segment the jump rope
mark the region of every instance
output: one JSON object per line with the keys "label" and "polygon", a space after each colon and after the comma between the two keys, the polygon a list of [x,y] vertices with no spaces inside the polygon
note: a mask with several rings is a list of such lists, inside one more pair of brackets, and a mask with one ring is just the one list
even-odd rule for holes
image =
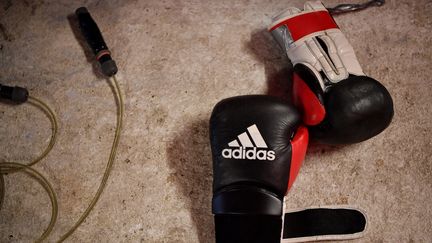
{"label": "jump rope", "polygon": [[[90,213],[96,204],[106,186],[115,159],[121,132],[123,116],[123,108],[124,104],[123,99],[119,85],[115,75],[117,72],[117,67],[103,38],[97,25],[92,18],[86,8],[80,8],[76,10],[76,14],[80,27],[82,33],[95,55],[96,59],[100,64],[103,74],[108,77],[112,85],[112,89],[117,106],[117,120],[115,133],[109,156],[102,179],[97,190],[88,206],[71,228],[63,234],[57,242],[62,242],[68,238],[82,223]],[[56,194],[48,180],[40,173],[31,167],[45,158],[52,149],[56,140],[58,129],[57,117],[53,111],[46,103],[39,99],[29,95],[27,90],[23,88],[0,85],[0,97],[16,104],[27,103],[34,106],[44,112],[49,118],[51,125],[51,136],[48,145],[45,149],[38,157],[27,163],[23,162],[8,161],[0,163],[0,210],[3,203],[5,192],[4,180],[3,175],[6,175],[17,172],[24,172],[37,181],[45,190],[50,198],[51,206],[51,218],[49,224],[35,242],[42,242],[50,235],[55,225],[58,214],[58,206]]]}
{"label": "jump rope", "polygon": [[[82,7],[76,10],[76,15],[82,33],[100,65],[103,74],[108,77],[112,85],[112,90],[117,106],[117,116],[116,127],[108,161],[107,162],[103,176],[97,190],[88,206],[71,228],[63,234],[57,242],[62,242],[68,238],[82,223],[88,216],[98,201],[106,186],[115,159],[120,137],[122,126],[124,107],[123,99],[118,81],[115,75],[117,72],[117,67],[97,25],[86,8]],[[21,87],[13,87],[0,84],[0,98],[7,100],[12,103],[19,104],[27,103],[37,108],[46,114],[50,121],[51,125],[51,136],[48,145],[39,156],[29,162],[20,162],[12,161],[0,162],[0,210],[2,209],[5,193],[5,189],[4,176],[10,174],[18,172],[22,172],[34,179],[42,186],[49,196],[51,205],[51,216],[49,224],[34,242],[42,242],[47,239],[54,227],[58,216],[58,204],[56,194],[48,180],[39,172],[31,167],[44,159],[52,149],[56,141],[58,129],[57,118],[55,112],[46,103],[39,99],[30,95],[26,89]],[[373,0],[362,4],[341,4],[332,8],[328,8],[329,12],[334,15],[361,10],[374,6],[382,6],[386,0]]]}

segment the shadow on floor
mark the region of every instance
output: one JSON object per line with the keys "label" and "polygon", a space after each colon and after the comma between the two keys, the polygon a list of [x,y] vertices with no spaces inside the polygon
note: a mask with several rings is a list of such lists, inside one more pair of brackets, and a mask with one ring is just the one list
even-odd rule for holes
{"label": "shadow on floor", "polygon": [[[212,162],[209,138],[209,125],[208,120],[196,120],[188,126],[177,132],[176,136],[169,142],[167,149],[168,159],[169,166],[173,171],[170,177],[173,183],[178,186],[185,199],[191,213],[191,217],[198,232],[200,242],[213,242],[214,236],[214,228],[213,217],[211,213],[212,183]],[[291,78],[293,70],[292,65],[269,33],[264,29],[252,32],[250,41],[245,44],[246,51],[264,64],[268,88],[267,93],[268,95],[280,97],[286,100],[291,100],[292,86]],[[313,144],[313,148],[308,153],[321,154],[328,152],[336,151],[338,147],[318,144]]]}
{"label": "shadow on floor", "polygon": [[264,65],[266,78],[267,79],[262,81],[267,83],[267,94],[273,96],[281,97],[287,100],[290,99],[290,95],[292,90],[292,83],[291,79],[293,71],[292,65],[283,50],[279,47],[277,43],[271,35],[266,29],[259,29],[252,32],[250,39],[244,46],[247,53],[251,55],[258,61]]}
{"label": "shadow on floor", "polygon": [[190,208],[191,216],[199,235],[199,241],[205,243],[214,241],[214,230],[213,217],[211,211],[212,185],[212,162],[209,137],[209,125],[208,120],[198,120],[193,122],[188,126],[179,131],[173,139],[169,143],[167,148],[168,160],[168,164],[173,171],[170,177],[174,184],[177,185],[186,201],[186,205]]}

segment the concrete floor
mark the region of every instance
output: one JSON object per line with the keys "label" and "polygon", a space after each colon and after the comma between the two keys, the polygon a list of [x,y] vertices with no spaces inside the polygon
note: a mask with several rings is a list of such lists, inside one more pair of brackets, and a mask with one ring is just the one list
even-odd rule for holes
{"label": "concrete floor", "polygon": [[[125,124],[116,162],[106,190],[91,215],[68,242],[213,242],[213,224],[210,206],[212,173],[208,133],[208,121],[213,105],[223,98],[246,94],[266,94],[285,96],[289,86],[290,64],[266,30],[271,16],[289,6],[301,6],[303,1],[187,1],[132,0],[88,1],[3,0],[0,7],[0,83],[29,87],[31,94],[48,102],[58,114],[60,127],[58,141],[50,155],[35,167],[48,177],[58,195],[60,210],[58,224],[48,241],[53,242],[72,225],[91,199],[100,180],[112,141],[115,122],[115,104],[109,85],[96,72],[75,34],[69,16],[79,6],[86,5],[100,26],[120,68],[119,78],[126,100]],[[432,81],[432,34],[432,0],[390,0],[384,7],[336,17],[336,21],[351,42],[366,73],[382,82],[394,97],[395,117],[389,128],[377,137],[356,145],[333,147],[312,144],[298,178],[287,198],[287,208],[329,204],[355,204],[366,210],[369,216],[369,227],[364,238],[351,242],[432,242],[432,236]],[[0,213],[0,242],[32,242],[47,224],[50,216],[49,199],[32,179],[18,173],[6,177],[6,201]],[[33,107],[26,105],[16,107],[0,103],[0,161],[26,161],[34,157],[47,143],[50,133],[48,119]],[[347,0],[326,0],[326,5],[331,6]]]}

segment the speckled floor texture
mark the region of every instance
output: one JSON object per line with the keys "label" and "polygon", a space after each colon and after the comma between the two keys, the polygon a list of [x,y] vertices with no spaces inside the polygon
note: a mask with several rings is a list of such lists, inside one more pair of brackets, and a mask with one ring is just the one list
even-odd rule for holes
{"label": "speckled floor texture", "polygon": [[[53,185],[59,200],[59,216],[57,224],[47,242],[54,242],[74,223],[92,198],[99,183],[107,160],[114,133],[116,105],[110,87],[98,71],[82,41],[76,33],[76,24],[70,16],[78,6],[86,5],[99,25],[120,69],[118,76],[125,99],[125,123],[117,158],[106,189],[95,209],[81,227],[69,238],[69,242],[214,242],[214,227],[211,212],[211,194],[212,172],[208,129],[208,120],[213,107],[220,99],[243,94],[269,94],[286,98],[290,85],[291,64],[266,30],[272,16],[289,6],[302,6],[304,1],[247,1],[197,1],[122,0],[95,1],[2,0],[0,6],[0,82],[4,84],[26,86],[33,95],[46,101],[58,113],[59,133],[57,144],[47,158],[35,166]],[[287,198],[287,208],[341,204],[357,205],[368,212],[369,224],[365,237],[351,242],[432,242],[432,58],[432,0],[389,0],[385,6],[336,17],[337,22],[352,44],[366,73],[379,80],[387,87],[394,99],[395,115],[391,126],[381,134],[363,143],[339,147],[311,144],[299,176]],[[0,212],[0,242],[30,242],[36,239],[49,222],[50,212],[49,198],[38,184],[24,174],[16,173],[5,177],[7,198]],[[49,119],[42,113],[30,105],[13,106],[1,103],[0,108],[0,161],[27,161],[36,156],[47,144],[50,134]],[[353,0],[326,0],[325,5],[332,6]]]}

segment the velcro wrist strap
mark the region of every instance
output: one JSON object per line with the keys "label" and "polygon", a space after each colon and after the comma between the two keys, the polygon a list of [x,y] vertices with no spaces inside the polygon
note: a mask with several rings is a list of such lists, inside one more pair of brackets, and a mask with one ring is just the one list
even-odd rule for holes
{"label": "velcro wrist strap", "polygon": [[284,214],[284,224],[281,243],[301,242],[327,240],[343,240],[354,239],[362,237],[367,226],[367,216],[362,210],[346,206],[336,206],[332,207],[318,207],[291,211]]}

